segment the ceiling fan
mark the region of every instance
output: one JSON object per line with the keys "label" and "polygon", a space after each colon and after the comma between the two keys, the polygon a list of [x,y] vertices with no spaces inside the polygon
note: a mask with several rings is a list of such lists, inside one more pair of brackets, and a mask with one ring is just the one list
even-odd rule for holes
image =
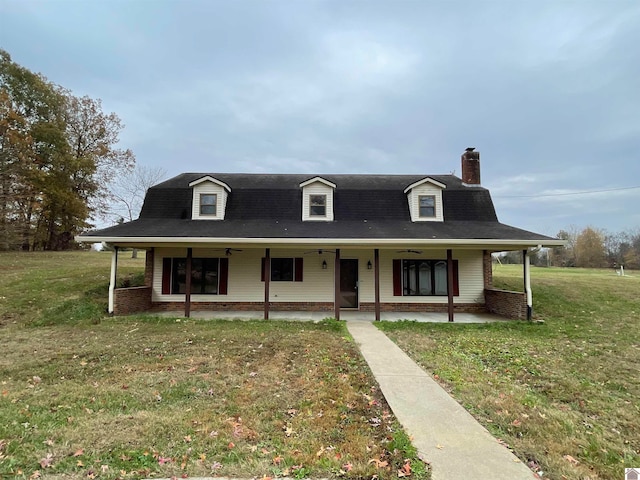
{"label": "ceiling fan", "polygon": [[404,253],[402,252],[417,254],[422,254],[422,251],[420,250],[404,249],[406,250],[398,250],[397,253]]}
{"label": "ceiling fan", "polygon": [[240,249],[232,248],[226,247],[228,248],[222,248],[214,249],[212,250],[220,251],[224,251],[226,256],[231,256],[232,254],[232,252],[241,252],[244,250]]}
{"label": "ceiling fan", "polygon": [[305,251],[304,254],[308,254],[317,253],[318,255],[322,255],[324,253],[331,253],[335,254],[336,252],[335,250],[331,250],[320,249],[316,250],[313,250]]}

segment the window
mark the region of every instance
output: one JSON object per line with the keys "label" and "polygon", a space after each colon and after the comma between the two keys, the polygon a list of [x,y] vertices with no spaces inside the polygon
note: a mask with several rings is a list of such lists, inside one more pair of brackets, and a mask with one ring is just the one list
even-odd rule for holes
{"label": "window", "polygon": [[425,218],[428,217],[435,217],[435,195],[420,195],[418,199],[419,201],[419,217]]}
{"label": "window", "polygon": [[[219,293],[219,258],[192,258],[191,283],[190,294],[202,294],[215,295]],[[186,293],[186,258],[173,258],[171,270],[171,294],[182,294]]]}
{"label": "window", "polygon": [[215,216],[217,213],[217,194],[200,194],[200,215],[208,215]]}
{"label": "window", "polygon": [[447,262],[444,260],[402,260],[402,274],[403,288],[402,292],[403,296],[447,296]]}
{"label": "window", "polygon": [[[271,268],[270,281],[282,282],[303,282],[303,258],[270,258]],[[262,265],[261,280],[265,282],[266,262],[266,258],[262,257]]]}
{"label": "window", "polygon": [[326,217],[326,203],[327,195],[310,195],[310,205],[309,216],[319,216]]}

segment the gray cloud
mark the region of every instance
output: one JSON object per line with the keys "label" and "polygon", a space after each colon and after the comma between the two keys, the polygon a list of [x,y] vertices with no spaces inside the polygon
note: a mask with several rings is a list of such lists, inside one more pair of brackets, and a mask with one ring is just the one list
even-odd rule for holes
{"label": "gray cloud", "polygon": [[640,189],[585,195],[531,197],[536,195],[604,189],[640,184],[639,147],[640,131],[638,79],[640,75],[640,6],[635,2],[465,2],[221,1],[91,2],[10,0],[0,3],[0,43],[16,61],[79,93],[103,99],[105,109],[116,111],[127,125],[121,142],[134,150],[140,163],[164,166],[172,175],[185,171],[415,173],[459,173],[459,155],[469,145],[481,150],[483,183],[492,190],[501,221],[552,235],[569,224],[619,229],[637,227]]}

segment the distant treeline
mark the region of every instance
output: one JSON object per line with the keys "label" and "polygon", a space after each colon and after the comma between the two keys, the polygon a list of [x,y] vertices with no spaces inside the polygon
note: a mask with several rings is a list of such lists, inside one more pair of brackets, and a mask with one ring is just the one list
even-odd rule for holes
{"label": "distant treeline", "polygon": [[[539,250],[531,252],[531,264],[539,266],[553,266],[599,268],[619,268],[621,265],[629,269],[640,269],[640,229],[612,233],[592,227],[582,229],[572,226],[565,230],[560,230],[555,237],[567,241],[566,246]],[[501,263],[522,263],[522,253],[518,251],[504,253],[499,256]]]}

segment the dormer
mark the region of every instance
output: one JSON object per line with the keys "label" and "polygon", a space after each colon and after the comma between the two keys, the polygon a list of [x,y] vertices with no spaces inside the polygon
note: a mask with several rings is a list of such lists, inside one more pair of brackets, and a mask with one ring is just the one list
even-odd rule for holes
{"label": "dormer", "polygon": [[192,214],[191,218],[194,220],[224,220],[228,195],[231,191],[230,187],[225,183],[210,176],[205,176],[188,184],[192,189]]}
{"label": "dormer", "polygon": [[425,178],[405,188],[404,192],[407,196],[408,204],[412,222],[432,221],[439,222],[444,221],[442,194],[443,189],[445,189],[446,185],[429,177]]}
{"label": "dormer", "polygon": [[302,190],[302,221],[334,221],[333,201],[336,185],[320,177],[315,177],[303,182],[299,185]]}

